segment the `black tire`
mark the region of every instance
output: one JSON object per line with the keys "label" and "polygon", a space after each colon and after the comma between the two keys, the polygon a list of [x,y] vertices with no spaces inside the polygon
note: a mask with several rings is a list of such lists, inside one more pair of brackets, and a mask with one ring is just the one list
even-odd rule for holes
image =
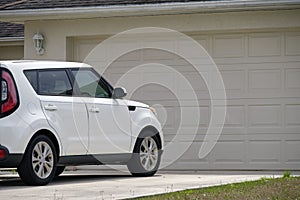
{"label": "black tire", "polygon": [[[57,157],[56,151],[52,141],[47,137],[43,135],[39,135],[32,140],[28,146],[21,163],[17,170],[21,179],[25,184],[30,185],[39,185],[37,186],[45,185],[51,182],[55,174],[56,169]],[[46,152],[46,157],[45,155]]]}
{"label": "black tire", "polygon": [[60,175],[64,172],[65,168],[65,166],[57,166],[56,169],[55,176],[59,176]]}
{"label": "black tire", "polygon": [[[159,144],[159,140],[154,136],[146,136],[148,137],[138,138],[137,140],[131,160],[128,162],[127,166],[130,172],[133,176],[143,177],[152,176],[156,173],[159,167],[161,159],[161,150],[159,149],[160,145]],[[148,151],[144,148],[146,143],[149,148]],[[150,148],[151,142],[154,146],[153,149]],[[148,163],[149,165],[146,164]]]}

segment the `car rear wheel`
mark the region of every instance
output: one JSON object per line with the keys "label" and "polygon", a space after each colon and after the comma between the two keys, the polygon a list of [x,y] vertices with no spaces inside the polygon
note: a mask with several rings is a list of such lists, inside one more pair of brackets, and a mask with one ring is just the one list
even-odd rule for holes
{"label": "car rear wheel", "polygon": [[146,136],[148,137],[140,138],[138,139],[132,157],[127,166],[129,170],[133,176],[153,176],[157,171],[160,163],[161,157],[161,153],[160,153],[158,140],[155,136],[151,137],[152,136]]}
{"label": "car rear wheel", "polygon": [[31,185],[45,185],[49,183],[53,178],[55,174],[56,168],[57,156],[55,148],[52,141],[47,137],[43,135],[39,135],[33,139],[29,145],[27,150],[19,167],[18,168],[18,172],[21,178],[26,184]]}

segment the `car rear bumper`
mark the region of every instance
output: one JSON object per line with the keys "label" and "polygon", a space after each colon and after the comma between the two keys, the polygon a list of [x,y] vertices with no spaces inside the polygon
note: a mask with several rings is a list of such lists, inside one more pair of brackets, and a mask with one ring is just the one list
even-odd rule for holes
{"label": "car rear bumper", "polygon": [[10,154],[8,149],[5,147],[1,145],[0,146],[0,151],[3,153],[0,159],[0,168],[13,168],[18,167],[22,160],[23,156],[23,154]]}

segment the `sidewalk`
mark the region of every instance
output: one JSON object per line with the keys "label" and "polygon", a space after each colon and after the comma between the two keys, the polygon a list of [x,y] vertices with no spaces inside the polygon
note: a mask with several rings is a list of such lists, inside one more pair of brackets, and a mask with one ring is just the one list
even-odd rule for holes
{"label": "sidewalk", "polygon": [[[50,185],[39,187],[32,187],[24,186],[16,174],[4,174],[0,172],[0,199],[8,199],[12,200],[17,199],[52,199],[59,200],[74,199],[118,199],[131,198],[141,196],[151,195],[188,189],[212,186],[260,179],[263,177],[281,177],[283,172],[259,171],[211,171],[191,172],[163,171],[158,173],[153,177],[144,177],[140,178],[130,176],[129,173],[115,171],[80,170],[76,171],[67,171],[63,173],[63,175],[57,178]],[[299,175],[300,172],[294,173],[293,171],[292,175]]]}

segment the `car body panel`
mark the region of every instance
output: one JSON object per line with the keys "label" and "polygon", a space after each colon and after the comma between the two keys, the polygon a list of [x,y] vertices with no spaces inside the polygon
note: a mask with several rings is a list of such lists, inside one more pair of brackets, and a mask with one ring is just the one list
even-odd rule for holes
{"label": "car body panel", "polygon": [[130,116],[131,122],[132,139],[131,152],[132,152],[136,141],[143,129],[151,127],[156,130],[156,131],[155,135],[157,132],[160,136],[160,137],[162,144],[162,148],[163,146],[164,137],[163,139],[162,129],[161,126],[159,122],[153,113],[149,109],[142,107],[136,107],[136,109],[134,112],[130,112],[131,118]]}
{"label": "car body panel", "polygon": [[[81,158],[83,156],[100,155],[111,163],[114,163],[113,158],[119,155],[128,155],[128,153],[132,153],[137,139],[143,130],[150,127],[160,136],[163,148],[163,138],[161,126],[154,113],[150,110],[148,105],[138,102],[123,99],[101,98],[92,98],[82,97],[38,95],[33,88],[24,74],[25,70],[57,69],[80,68],[92,68],[91,66],[83,63],[50,61],[0,61],[0,67],[8,69],[14,77],[19,95],[20,106],[10,115],[0,119],[0,145],[8,149],[10,154],[16,154],[20,155],[24,154],[29,143],[34,136],[42,131],[46,131],[52,134],[58,145],[59,156],[68,160],[67,157]],[[50,109],[53,105],[56,109]],[[111,159],[108,158],[111,154]]]}
{"label": "car body panel", "polygon": [[131,141],[131,122],[128,108],[126,103],[121,99],[99,98],[84,98],[89,114],[89,134],[91,142],[90,143],[89,154],[99,154],[128,153],[130,149]]}
{"label": "car body panel", "polygon": [[41,107],[47,119],[50,126],[59,134],[62,145],[64,147],[61,155],[77,155],[86,154],[88,150],[89,146],[89,136],[88,117],[85,104],[80,97],[71,97],[49,96],[40,96],[41,103]]}

